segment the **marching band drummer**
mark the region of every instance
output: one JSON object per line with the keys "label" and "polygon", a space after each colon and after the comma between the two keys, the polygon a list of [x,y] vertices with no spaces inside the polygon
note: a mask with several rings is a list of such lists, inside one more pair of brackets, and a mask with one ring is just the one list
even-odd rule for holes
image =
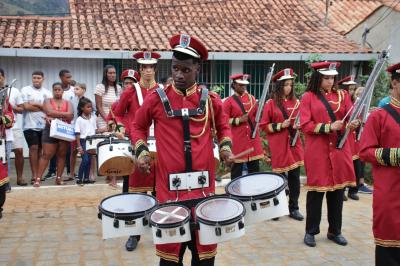
{"label": "marching band drummer", "polygon": [[[163,90],[159,89],[147,96],[142,106],[135,117],[134,130],[131,134],[135,147],[138,165],[142,171],[148,171],[150,167],[150,160],[149,151],[146,144],[149,128],[154,119],[157,154],[157,162],[156,167],[157,177],[156,182],[157,198],[160,203],[178,200],[200,199],[215,192],[215,165],[213,153],[213,140],[212,131],[217,134],[220,151],[220,158],[228,163],[232,161],[231,146],[231,134],[227,117],[224,113],[221,100],[217,94],[204,89],[199,88],[196,82],[200,69],[200,62],[208,59],[208,52],[204,45],[197,39],[188,35],[183,34],[174,36],[170,39],[170,45],[173,51],[172,64],[171,70],[174,83],[169,85]],[[214,265],[217,245],[199,245],[198,232],[192,231],[191,242],[156,245],[157,254],[160,258],[160,266],[181,265],[186,247],[192,251],[192,265]],[[195,187],[184,187],[173,181],[177,175],[189,182],[189,178],[200,178],[196,172],[201,174],[210,185],[199,184]],[[193,209],[195,202],[190,201],[194,204],[187,204]]]}
{"label": "marching band drummer", "polygon": [[[356,146],[356,138],[357,132],[355,131],[350,132],[347,142],[348,141],[351,147],[353,164],[356,178],[356,187],[349,187],[348,193],[348,197],[354,200],[359,200],[359,196],[357,195],[358,191],[358,187],[360,183],[360,178],[362,174],[361,162],[359,158],[358,152]],[[339,81],[338,80],[338,85],[344,90],[348,92],[351,100],[354,105],[356,99],[355,94],[356,87],[357,83],[354,80],[354,76],[351,75],[346,77]],[[344,189],[344,201],[348,200],[347,199]]]}
{"label": "marching band drummer", "polygon": [[[150,52],[139,52],[134,55],[140,65],[139,67],[143,76],[133,69],[126,69],[121,75],[121,80],[123,80],[124,90],[114,110],[113,114],[118,117],[122,117],[124,122],[126,135],[130,137],[132,130],[132,126],[135,118],[135,114],[142,104],[145,97],[159,86],[155,81],[155,74],[157,59],[161,57],[158,53]],[[154,184],[154,165],[152,165],[152,170],[150,174],[142,173],[136,169],[129,177],[127,186],[124,176],[124,187],[128,186],[127,188],[123,188],[123,192],[139,192],[146,193],[149,191],[153,192]],[[127,251],[131,251],[135,250],[140,239],[140,236],[130,236],[125,245]],[[146,77],[145,81],[142,80]]]}
{"label": "marching band drummer", "polygon": [[304,153],[300,137],[294,142],[296,131],[295,121],[299,111],[299,102],[294,93],[294,72],[290,67],[280,71],[271,78],[274,83],[274,88],[272,92],[271,99],[267,101],[264,108],[260,128],[267,133],[266,137],[270,148],[272,169],[274,172],[286,174],[288,180],[289,194],[289,216],[294,219],[300,221],[304,219],[303,215],[299,211],[298,201],[300,193],[300,168],[304,163]]}
{"label": "marching band drummer", "polygon": [[370,114],[366,123],[361,139],[361,145],[360,156],[363,160],[372,164],[373,168],[372,170],[374,179],[373,206],[373,231],[376,245],[375,256],[376,265],[382,266],[400,265],[400,200],[399,196],[400,186],[400,63],[388,67],[387,71],[391,74],[391,102],[383,107],[378,109]]}
{"label": "marching band drummer", "polygon": [[[337,67],[341,64],[337,62],[318,62],[310,65],[314,70],[300,104],[300,125],[305,137],[304,163],[307,176],[306,225],[304,243],[308,246],[312,247],[316,246],[315,235],[320,233],[320,224],[323,198],[326,191],[328,221],[329,225],[327,238],[340,245],[347,245],[347,241],[342,234],[341,230],[342,226],[343,189],[347,186],[355,186],[355,179],[350,146],[347,141],[341,150],[336,148],[342,133],[344,122],[342,120],[351,108],[352,104],[349,95],[336,88]],[[360,122],[356,120],[347,125],[353,130],[359,126]]]}
{"label": "marching band drummer", "polygon": [[235,155],[243,152],[251,147],[255,148],[252,152],[235,159],[231,171],[231,178],[232,180],[242,175],[243,166],[246,162],[248,173],[260,172],[260,161],[264,156],[261,140],[258,132],[253,140],[252,135],[255,125],[255,118],[258,107],[255,97],[246,90],[246,85],[250,85],[249,80],[250,76],[247,74],[238,74],[230,76],[233,82],[231,86],[235,94],[227,98],[223,103],[224,110],[229,118],[229,123],[231,127],[232,135],[232,148]]}
{"label": "marching band drummer", "polygon": [[[4,104],[0,108],[2,108],[2,111],[0,119],[0,134],[3,139],[1,140],[4,142],[3,145],[5,145],[5,133],[5,129],[9,129],[12,128],[14,119],[12,108],[8,101],[8,97],[7,97]],[[8,175],[8,170],[6,164],[4,164],[0,162],[0,219],[2,218],[2,214],[3,208],[6,198],[6,187],[8,183],[9,182],[10,182]],[[0,74],[0,82],[2,81],[1,79],[4,75]]]}

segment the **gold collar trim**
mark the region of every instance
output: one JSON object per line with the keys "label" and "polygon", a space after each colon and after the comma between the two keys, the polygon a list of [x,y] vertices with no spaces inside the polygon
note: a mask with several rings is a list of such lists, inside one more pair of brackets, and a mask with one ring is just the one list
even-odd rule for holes
{"label": "gold collar trim", "polygon": [[186,90],[186,95],[183,94],[180,90],[176,88],[174,84],[172,84],[172,87],[175,92],[179,95],[184,96],[189,96],[195,93],[197,88],[197,83],[194,83],[192,86],[187,89]]}

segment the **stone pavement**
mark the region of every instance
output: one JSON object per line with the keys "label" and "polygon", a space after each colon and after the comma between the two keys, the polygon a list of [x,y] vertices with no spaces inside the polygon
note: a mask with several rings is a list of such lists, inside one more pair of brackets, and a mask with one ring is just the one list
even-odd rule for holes
{"label": "stone pavement", "polygon": [[[3,217],[0,221],[0,265],[131,265],[159,265],[150,235],[143,236],[136,251],[132,252],[125,251],[124,245],[127,238],[101,240],[101,222],[97,218],[97,206],[104,197],[120,192],[104,184],[96,184],[82,187],[75,186],[28,188],[13,188],[12,192],[8,193]],[[374,265],[374,245],[371,229],[372,207],[372,196],[361,194],[358,202],[350,200],[344,203],[343,233],[349,241],[349,245],[345,247],[339,246],[326,239],[327,223],[325,202],[321,226],[321,234],[316,237],[317,248],[306,247],[302,242],[305,222],[299,222],[287,217],[282,218],[278,221],[268,221],[247,227],[245,236],[236,240],[223,243],[219,245],[216,265],[336,265]],[[305,191],[301,191],[300,210],[305,213]],[[190,252],[186,251],[185,265],[190,265]]]}

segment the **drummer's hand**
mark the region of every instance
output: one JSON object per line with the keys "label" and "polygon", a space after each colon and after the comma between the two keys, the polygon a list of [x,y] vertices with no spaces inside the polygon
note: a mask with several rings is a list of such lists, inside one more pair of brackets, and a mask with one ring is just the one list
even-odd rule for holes
{"label": "drummer's hand", "polygon": [[296,130],[300,128],[300,125],[299,125],[295,123],[294,123],[292,127],[294,127],[292,128]]}
{"label": "drummer's hand", "polygon": [[271,163],[271,158],[267,155],[266,154],[263,158],[264,162],[269,163],[267,164]]}
{"label": "drummer's hand", "polygon": [[286,128],[290,126],[290,120],[288,119],[286,119],[281,125],[282,128]]}
{"label": "drummer's hand", "polygon": [[357,118],[356,120],[354,120],[348,124],[348,127],[351,129],[349,130],[354,130],[359,127],[361,123],[360,122]]}
{"label": "drummer's hand", "polygon": [[220,153],[220,157],[223,162],[224,160],[224,162],[228,167],[234,162],[233,157],[233,156],[232,152],[228,151],[223,151]]}
{"label": "drummer's hand", "polygon": [[114,132],[114,135],[119,139],[124,139],[124,134],[120,132]]}
{"label": "drummer's hand", "polygon": [[336,120],[338,121],[333,122],[330,127],[331,127],[332,132],[333,131],[336,131],[341,130],[343,126],[343,122],[340,120]]}
{"label": "drummer's hand", "polygon": [[248,114],[247,113],[245,114],[239,118],[240,123],[246,122],[248,119]]}
{"label": "drummer's hand", "polygon": [[137,159],[137,166],[140,172],[146,173],[150,173],[150,167],[151,159],[149,155],[145,155]]}

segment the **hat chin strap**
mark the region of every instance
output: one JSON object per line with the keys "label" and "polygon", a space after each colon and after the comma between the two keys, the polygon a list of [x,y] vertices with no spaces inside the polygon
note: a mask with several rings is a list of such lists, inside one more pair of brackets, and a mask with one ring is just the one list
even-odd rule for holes
{"label": "hat chin strap", "polygon": [[143,103],[143,97],[141,89],[139,83],[135,82],[134,85],[136,92],[139,104],[140,107]]}

